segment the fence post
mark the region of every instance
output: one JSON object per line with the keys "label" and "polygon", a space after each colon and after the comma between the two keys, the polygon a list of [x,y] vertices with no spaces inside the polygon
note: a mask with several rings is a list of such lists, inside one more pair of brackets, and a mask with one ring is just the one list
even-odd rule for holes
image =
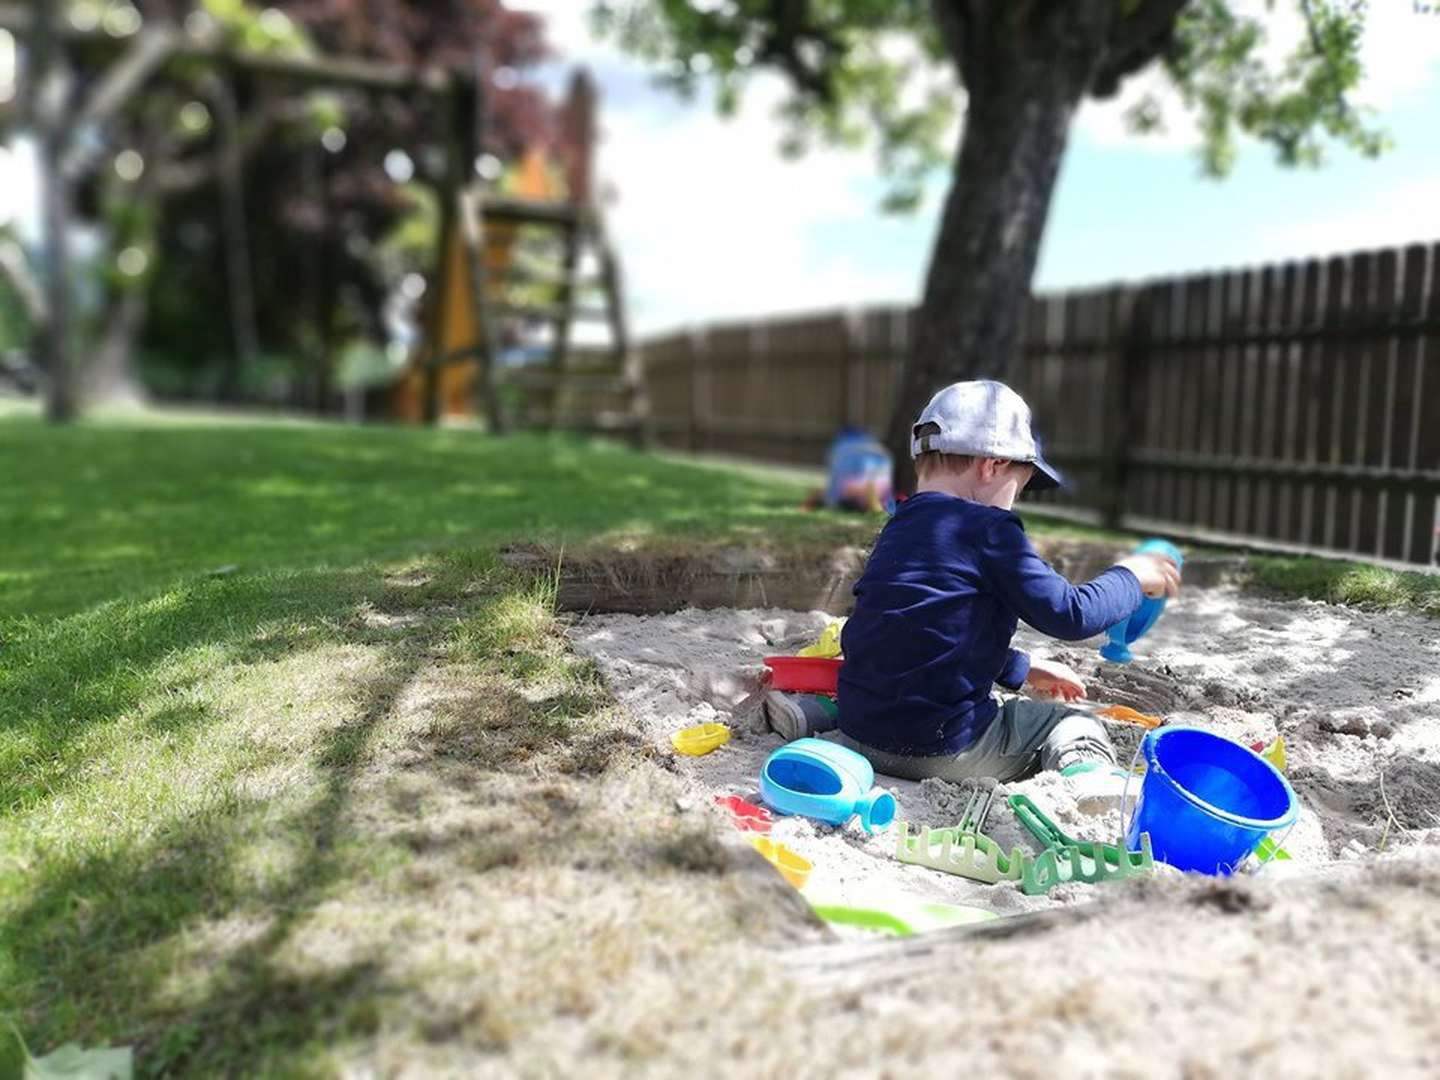
{"label": "fence post", "polygon": [[706,349],[705,332],[703,328],[694,328],[689,332],[688,339],[690,390],[689,424],[687,435],[688,447],[692,453],[701,451],[703,430],[708,421],[709,411],[709,392],[708,373],[704,364]]}
{"label": "fence post", "polygon": [[846,308],[840,312],[840,321],[843,338],[841,368],[840,427],[851,425],[864,426],[863,409],[863,390],[856,386],[857,378],[863,374],[865,331],[862,313],[854,308]]}
{"label": "fence post", "polygon": [[1140,418],[1133,414],[1135,398],[1132,382],[1146,362],[1150,315],[1150,298],[1148,286],[1131,289],[1116,287],[1111,293],[1112,323],[1116,328],[1115,347],[1110,351],[1105,375],[1105,408],[1102,435],[1102,519],[1105,526],[1119,529],[1125,516],[1128,456],[1132,435]]}

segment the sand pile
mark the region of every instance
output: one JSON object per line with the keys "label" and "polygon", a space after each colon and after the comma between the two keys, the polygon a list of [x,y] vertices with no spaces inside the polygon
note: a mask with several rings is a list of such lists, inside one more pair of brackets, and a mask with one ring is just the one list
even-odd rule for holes
{"label": "sand pile", "polygon": [[[1248,742],[1284,737],[1290,776],[1303,805],[1300,821],[1286,842],[1296,870],[1440,840],[1440,623],[1419,617],[1364,613],[1314,602],[1269,600],[1227,586],[1184,593],[1136,649],[1136,662],[1122,667],[1100,661],[1097,642],[1056,643],[1022,628],[1017,647],[1067,662],[1084,677],[1092,699],[1126,705]],[[698,802],[734,792],[758,802],[758,770],[780,740],[764,729],[756,708],[763,656],[793,652],[815,638],[831,617],[820,612],[693,610],[663,616],[605,615],[581,618],[571,629],[576,650],[593,658],[642,736],[670,756],[669,734],[685,726],[719,720],[733,726],[730,744],[702,758],[675,758]],[[857,904],[901,893],[980,906],[1002,913],[1061,905],[1096,894],[1097,886],[1064,886],[1043,897],[1027,898],[1011,885],[988,886],[895,861],[891,835],[867,836],[856,822],[837,830],[806,819],[779,819],[773,833],[816,865],[806,895]],[[1068,833],[1086,839],[1112,839],[1120,829],[1118,812],[1085,813],[1071,781],[1052,774],[1005,786],[1004,793],[1025,792]],[[917,784],[882,778],[900,802],[900,819],[930,825],[954,825],[962,793],[940,780]],[[985,830],[1003,845],[1037,848],[999,800]],[[1118,723],[1110,729],[1122,758],[1128,758],[1142,732]]]}

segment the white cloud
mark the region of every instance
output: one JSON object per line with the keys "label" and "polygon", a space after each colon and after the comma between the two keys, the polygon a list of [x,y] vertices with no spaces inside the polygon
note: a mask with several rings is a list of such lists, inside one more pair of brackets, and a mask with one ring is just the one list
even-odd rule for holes
{"label": "white cloud", "polygon": [[1362,54],[1365,78],[1356,96],[1358,102],[1382,110],[1414,104],[1426,97],[1428,91],[1440,82],[1440,17],[1416,13],[1411,3],[1399,0],[1370,5]]}
{"label": "white cloud", "polygon": [[1260,257],[1294,259],[1406,245],[1416,242],[1440,239],[1440,200],[1436,199],[1437,185],[1433,179],[1404,182],[1372,191],[1363,205],[1347,211],[1278,226],[1263,231],[1257,246],[1264,254]]}
{"label": "white cloud", "polygon": [[612,43],[594,38],[589,29],[590,0],[520,0],[506,5],[511,9],[537,14],[545,20],[547,40],[552,44],[562,60],[575,61],[591,61],[602,58],[619,59],[622,55]]}
{"label": "white cloud", "polygon": [[616,177],[620,195],[609,221],[627,262],[637,325],[652,328],[690,321],[851,304],[913,294],[916,276],[903,270],[870,268],[844,236],[862,242],[877,213],[873,193],[864,188],[873,168],[865,156],[819,152],[798,163],[783,162],[775,152],[775,130],[758,102],[730,124],[698,109],[679,120],[663,121],[635,112],[609,117],[602,157],[608,174]]}
{"label": "white cloud", "polygon": [[579,3],[533,1],[526,6],[550,18],[549,36],[566,60],[595,66],[602,89],[599,171],[619,195],[607,215],[608,228],[624,262],[632,321],[641,333],[695,322],[914,297],[923,266],[869,252],[897,225],[878,224],[874,158],[867,152],[818,151],[796,162],[782,159],[777,150],[780,129],[770,115],[783,89],[778,78],[756,77],[738,117],[719,118],[706,97],[687,106],[659,88],[638,93],[627,78],[626,92],[604,96],[607,86],[635,63],[591,42]]}

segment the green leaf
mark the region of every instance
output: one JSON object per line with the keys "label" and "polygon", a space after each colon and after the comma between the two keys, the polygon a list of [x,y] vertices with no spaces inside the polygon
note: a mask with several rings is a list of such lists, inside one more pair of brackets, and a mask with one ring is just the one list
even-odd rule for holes
{"label": "green leaf", "polygon": [[810,0],[800,5],[775,5],[748,0],[707,5],[705,11],[680,0],[591,0],[591,26],[655,70],[661,84],[688,98],[704,84],[714,86],[716,107],[723,116],[736,113],[751,75],[764,69],[782,75],[789,91],[775,111],[781,129],[777,148],[786,157],[799,157],[816,146],[874,147],[882,174],[893,183],[883,205],[896,210],[912,208],[927,175],[950,160],[960,96],[948,56],[923,0]]}
{"label": "green leaf", "polygon": [[23,1075],[24,1080],[131,1080],[133,1073],[133,1051],[130,1047],[86,1049],[75,1043],[69,1043],[40,1058],[27,1058]]}
{"label": "green leaf", "polygon": [[[1354,105],[1348,97],[1364,77],[1360,53],[1366,6],[1353,0],[1294,0],[1306,31],[1291,55],[1278,62],[1266,59],[1266,19],[1238,13],[1230,0],[1200,0],[1186,8],[1177,24],[1174,45],[1163,58],[1165,69],[1187,107],[1197,113],[1202,138],[1201,159],[1206,173],[1221,177],[1234,166],[1238,136],[1244,134],[1269,145],[1283,165],[1316,167],[1324,163],[1327,148],[1336,143],[1372,158],[1387,149],[1390,138],[1375,123],[1372,111]],[[1153,129],[1159,121],[1158,111],[1151,109],[1140,124]]]}

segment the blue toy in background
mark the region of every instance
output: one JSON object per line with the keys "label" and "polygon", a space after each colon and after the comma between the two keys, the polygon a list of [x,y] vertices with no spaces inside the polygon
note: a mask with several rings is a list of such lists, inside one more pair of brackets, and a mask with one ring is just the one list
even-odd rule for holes
{"label": "blue toy in background", "polygon": [[867,833],[886,830],[895,818],[898,804],[891,793],[875,786],[873,768],[864,756],[837,744],[815,738],[802,738],[789,743],[773,752],[763,766],[760,779],[761,796],[765,803],[780,813],[809,817],[837,826],[842,825],[858,814]]}
{"label": "blue toy in background", "polygon": [[[1134,658],[1129,647],[1151,629],[1165,609],[1167,599],[1162,596],[1157,598],[1146,597],[1139,609],[1129,618],[1109,628],[1107,634],[1109,639],[1099,650],[1105,659],[1118,663],[1127,663]],[[1161,539],[1148,539],[1135,549],[1135,554],[1156,554],[1169,557],[1179,567],[1183,567],[1183,555],[1173,544]]]}
{"label": "blue toy in background", "polygon": [[893,513],[892,460],[888,452],[872,435],[859,427],[844,427],[831,444],[827,461],[828,481],[824,501],[828,508],[872,512],[883,510]]}

